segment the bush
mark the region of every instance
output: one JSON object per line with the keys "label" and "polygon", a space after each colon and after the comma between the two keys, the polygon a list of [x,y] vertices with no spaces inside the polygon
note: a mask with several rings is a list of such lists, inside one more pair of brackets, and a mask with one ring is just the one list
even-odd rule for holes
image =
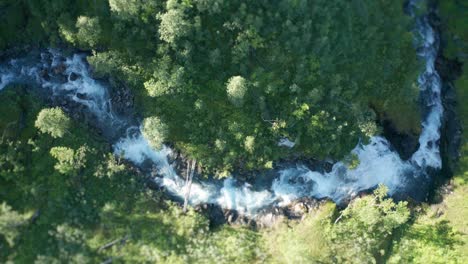
{"label": "bush", "polygon": [[70,127],[71,122],[69,117],[63,112],[61,108],[57,107],[53,108],[47,108],[40,111],[35,122],[35,127],[39,129],[42,133],[46,133],[50,134],[53,138],[60,138],[64,136],[68,131]]}
{"label": "bush", "polygon": [[143,136],[147,139],[151,146],[156,149],[160,149],[161,148],[163,143],[166,139],[168,134],[168,129],[166,125],[157,117],[148,117],[143,120],[142,127],[142,132]]}

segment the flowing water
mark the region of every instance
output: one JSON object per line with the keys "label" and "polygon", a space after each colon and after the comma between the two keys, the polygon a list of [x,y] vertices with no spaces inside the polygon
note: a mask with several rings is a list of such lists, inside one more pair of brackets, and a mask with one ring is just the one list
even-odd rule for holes
{"label": "flowing water", "polygon": [[[345,201],[360,192],[374,188],[379,184],[385,184],[392,195],[410,196],[421,199],[426,195],[431,179],[428,171],[441,169],[441,159],[439,151],[440,130],[443,111],[441,100],[441,81],[435,69],[435,61],[439,47],[438,36],[429,23],[427,16],[416,16],[415,12],[417,1],[411,1],[408,8],[409,12],[416,20],[415,34],[418,56],[425,65],[418,79],[424,115],[421,134],[419,139],[420,147],[409,160],[402,160],[386,139],[380,136],[372,137],[368,145],[358,144],[352,151],[359,159],[360,163],[356,168],[350,169],[342,162],[335,163],[330,173],[314,171],[300,164],[276,171],[277,177],[257,183],[240,182],[232,177],[223,180],[194,180],[191,189],[189,202],[193,205],[204,203],[214,203],[226,209],[236,210],[243,215],[255,216],[261,209],[271,206],[283,206],[300,197],[329,198],[339,203]],[[118,138],[113,145],[115,155],[121,155],[138,166],[147,167],[149,163],[158,171],[154,181],[176,197],[184,197],[186,192],[185,179],[178,175],[167,159],[172,150],[166,147],[160,150],[153,150],[141,133],[137,121],[117,115],[113,111],[108,89],[106,85],[92,78],[84,56],[79,54],[66,58],[57,51],[50,50],[39,55],[9,61],[0,65],[0,91],[11,83],[33,83],[54,97],[83,105],[91,113],[96,117],[99,127],[106,131],[113,131],[111,139]],[[66,66],[63,71],[58,70],[62,65]],[[289,143],[283,139],[279,144]]]}

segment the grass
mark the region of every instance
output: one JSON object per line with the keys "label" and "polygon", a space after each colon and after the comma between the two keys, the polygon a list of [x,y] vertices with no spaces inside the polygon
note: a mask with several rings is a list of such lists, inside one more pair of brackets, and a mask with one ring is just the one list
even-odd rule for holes
{"label": "grass", "polygon": [[461,233],[461,237],[464,244],[456,246],[456,250],[461,253],[462,257],[462,263],[468,263],[468,225],[467,221],[468,215],[468,185],[465,184],[461,186],[457,186],[453,193],[446,197],[445,202],[447,208],[446,208],[444,216],[451,224],[457,231]]}

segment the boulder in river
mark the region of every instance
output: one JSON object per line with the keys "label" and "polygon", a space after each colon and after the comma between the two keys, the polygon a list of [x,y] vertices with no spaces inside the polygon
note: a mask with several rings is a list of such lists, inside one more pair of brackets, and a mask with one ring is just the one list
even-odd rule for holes
{"label": "boulder in river", "polygon": [[45,81],[49,81],[50,79],[50,77],[48,69],[44,68],[46,69],[42,69],[39,73],[40,78],[44,79]]}
{"label": "boulder in river", "polygon": [[55,74],[62,74],[64,73],[66,69],[66,65],[64,63],[60,63],[60,64],[53,68],[54,75]]}
{"label": "boulder in river", "polygon": [[80,76],[76,73],[72,72],[69,76],[69,80],[72,81],[74,81],[78,79],[79,77]]}

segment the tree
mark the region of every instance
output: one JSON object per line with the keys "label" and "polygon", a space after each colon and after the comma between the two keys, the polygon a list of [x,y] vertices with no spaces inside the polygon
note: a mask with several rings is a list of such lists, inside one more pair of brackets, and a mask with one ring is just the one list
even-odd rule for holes
{"label": "tree", "polygon": [[99,164],[95,170],[94,175],[99,178],[104,177],[112,178],[114,176],[125,171],[125,165],[121,163],[119,159],[117,159],[114,155],[109,153],[109,154],[104,156],[102,162],[101,160],[101,164]]}
{"label": "tree", "polygon": [[190,31],[190,24],[187,20],[185,15],[183,6],[173,3],[178,1],[168,1],[167,6],[167,12],[161,15],[160,18],[161,22],[159,31],[160,39],[170,44],[174,44],[179,39],[187,35]]}
{"label": "tree", "polygon": [[77,19],[76,26],[78,30],[76,37],[78,42],[82,43],[91,47],[95,47],[99,43],[102,33],[101,26],[100,28],[99,18],[95,17],[79,16]]}
{"label": "tree", "polygon": [[232,77],[228,80],[226,88],[228,97],[231,102],[234,106],[238,107],[242,106],[244,102],[244,98],[247,91],[247,83],[245,79],[243,77],[239,76],[236,76]]}
{"label": "tree", "polygon": [[326,232],[330,225],[331,217],[336,210],[336,206],[333,202],[328,202],[312,213],[307,214],[301,222],[291,221],[278,223],[278,225],[263,231],[263,235],[265,243],[270,254],[270,258],[268,262],[275,263],[329,263],[331,258],[330,243]]}
{"label": "tree", "polygon": [[385,250],[391,242],[391,236],[393,232],[404,224],[409,220],[410,212],[407,206],[407,202],[402,202],[396,203],[390,198],[386,198],[388,188],[382,185],[372,194],[355,200],[343,211],[330,230],[330,244],[337,262],[366,263],[374,263],[386,254]]}
{"label": "tree", "polygon": [[393,238],[392,234],[406,225],[410,215],[410,211],[406,202],[395,203],[392,199],[386,197],[388,189],[384,186],[379,186],[373,194],[353,200],[346,209],[340,212],[339,217],[334,217],[337,212],[335,203],[326,203],[311,214],[307,215],[301,223],[293,223],[286,225],[282,225],[272,230],[265,232],[265,239],[272,255],[273,259],[279,262],[304,263],[377,263],[383,262],[386,249],[390,248]]}
{"label": "tree", "polygon": [[[19,234],[19,228],[25,224],[25,220],[29,216],[20,214],[12,209],[9,205],[4,202],[0,205],[0,233],[5,239],[10,247],[14,246],[16,238]],[[0,246],[1,248],[1,243]]]}
{"label": "tree", "polygon": [[141,8],[142,5],[143,7],[143,2],[132,0],[109,0],[109,6],[112,12],[114,12],[118,14],[119,18],[128,19],[126,20],[134,19],[138,14]]}
{"label": "tree", "polygon": [[454,251],[455,246],[463,244],[459,236],[452,226],[450,226],[448,220],[432,219],[426,215],[424,215],[419,217],[413,225],[401,233],[402,237],[398,243],[394,243],[392,250],[392,255],[389,259],[388,263],[464,263],[459,254],[455,249]]}
{"label": "tree", "polygon": [[167,125],[162,122],[158,117],[154,116],[153,117],[149,117],[144,119],[142,126],[142,133],[143,135],[148,141],[152,148],[159,149],[161,148],[163,143],[166,139],[168,134],[168,129]]}
{"label": "tree", "polygon": [[245,139],[244,143],[244,147],[249,153],[253,153],[255,146],[255,137],[253,136],[247,136]]}
{"label": "tree", "polygon": [[58,171],[63,174],[77,175],[78,171],[86,166],[86,154],[88,151],[88,146],[81,146],[78,150],[74,150],[67,147],[54,147],[50,150],[50,154],[57,160],[57,162],[54,167]]}
{"label": "tree", "polygon": [[57,226],[55,231],[51,231],[50,234],[54,237],[60,252],[60,259],[65,260],[71,260],[71,262],[80,263],[84,263],[89,262],[86,255],[86,250],[85,235],[83,231],[77,228],[75,228],[67,224],[61,224]]}
{"label": "tree", "polygon": [[143,84],[148,92],[149,96],[154,97],[161,96],[167,94],[172,94],[178,91],[183,84],[185,72],[185,69],[176,65],[171,66],[167,61],[162,60],[159,64],[158,70],[154,71],[154,78],[147,81]]}
{"label": "tree", "polygon": [[3,178],[7,180],[12,180],[17,177],[23,174],[25,167],[25,159],[24,155],[25,149],[24,145],[19,141],[11,141],[7,140],[6,142],[0,142],[0,153],[2,153],[0,156],[0,178]]}
{"label": "tree", "polygon": [[50,134],[53,138],[59,138],[63,137],[70,127],[71,123],[70,118],[65,114],[61,108],[56,107],[54,108],[47,108],[40,111],[35,122],[35,127],[39,129],[42,133],[46,133]]}

